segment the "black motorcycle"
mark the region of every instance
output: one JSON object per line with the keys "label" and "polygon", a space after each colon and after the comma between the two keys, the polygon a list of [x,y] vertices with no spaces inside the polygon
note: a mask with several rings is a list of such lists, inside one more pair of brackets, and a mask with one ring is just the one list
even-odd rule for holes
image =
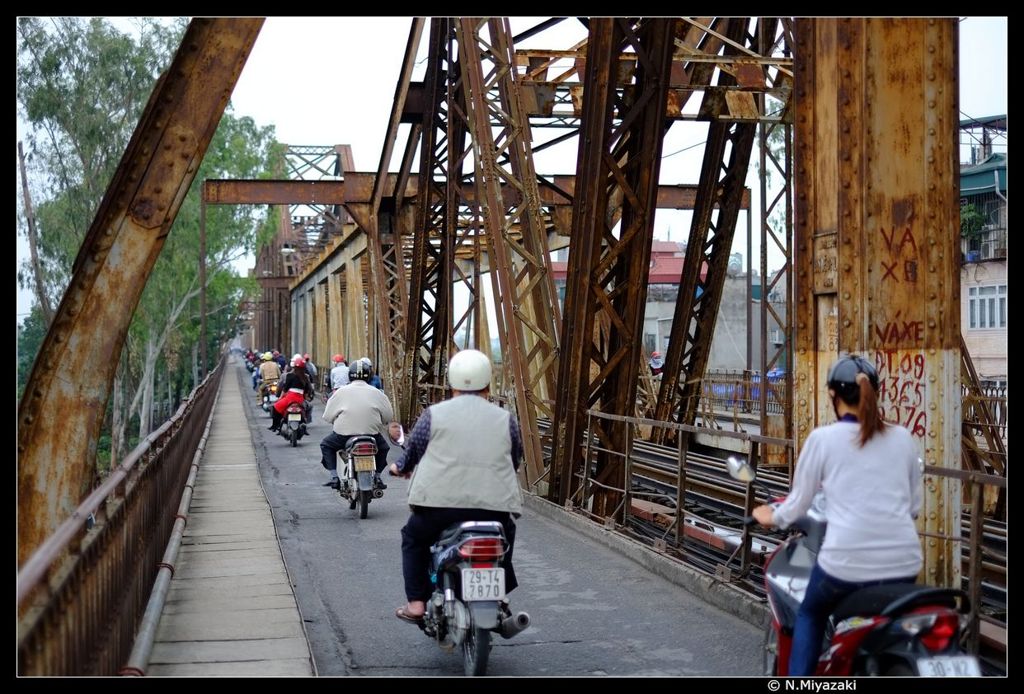
{"label": "black motorcycle", "polygon": [[501,523],[490,521],[471,521],[451,525],[431,548],[434,591],[426,606],[426,610],[420,628],[447,652],[453,652],[458,646],[462,650],[465,674],[471,676],[485,675],[491,646],[491,633],[495,632],[504,638],[511,638],[529,626],[531,617],[525,612],[511,613],[505,594],[505,573],[501,563],[508,546]]}
{"label": "black motorcycle", "polygon": [[278,431],[278,434],[288,439],[293,447],[297,447],[297,443],[307,432],[307,419],[304,405],[299,403],[292,403],[287,406],[283,422]]}
{"label": "black motorcycle", "polygon": [[377,443],[374,436],[366,435],[358,435],[349,437],[344,450],[338,451],[338,468],[341,472],[338,490],[341,497],[349,501],[350,509],[355,509],[359,505],[361,519],[367,518],[369,504],[373,498],[382,498],[384,489],[375,484]]}

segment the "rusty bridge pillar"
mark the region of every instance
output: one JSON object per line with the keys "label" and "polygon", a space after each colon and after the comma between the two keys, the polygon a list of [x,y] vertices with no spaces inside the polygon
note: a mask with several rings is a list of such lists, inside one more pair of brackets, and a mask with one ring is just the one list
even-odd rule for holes
{"label": "rusty bridge pillar", "polygon": [[[840,351],[861,353],[876,364],[881,381],[880,402],[886,420],[908,428],[919,443],[927,465],[960,467],[960,366],[957,24],[955,19],[798,20],[796,58],[796,201],[795,433],[799,446],[815,426],[835,420],[826,390],[826,372]],[[926,475],[924,506],[918,528],[931,535],[959,535],[960,482]],[[925,580],[930,584],[959,586],[959,546],[925,535]]]}

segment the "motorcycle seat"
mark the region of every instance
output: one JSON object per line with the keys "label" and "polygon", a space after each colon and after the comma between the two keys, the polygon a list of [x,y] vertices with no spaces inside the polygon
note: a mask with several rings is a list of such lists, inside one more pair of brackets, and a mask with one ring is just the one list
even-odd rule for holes
{"label": "motorcycle seat", "polygon": [[454,524],[445,529],[435,544],[441,546],[452,542],[464,531],[472,532],[482,534],[492,534],[504,536],[504,530],[500,522],[493,521],[468,521]]}
{"label": "motorcycle seat", "polygon": [[840,602],[833,614],[836,622],[855,616],[876,615],[893,616],[907,611],[917,606],[925,604],[956,608],[956,598],[964,596],[962,592],[949,589],[936,588],[909,583],[901,583],[865,587],[852,593]]}
{"label": "motorcycle seat", "polygon": [[347,440],[345,447],[346,454],[350,454],[353,448],[360,443],[371,443],[376,447],[376,440],[374,436],[366,435],[353,435]]}

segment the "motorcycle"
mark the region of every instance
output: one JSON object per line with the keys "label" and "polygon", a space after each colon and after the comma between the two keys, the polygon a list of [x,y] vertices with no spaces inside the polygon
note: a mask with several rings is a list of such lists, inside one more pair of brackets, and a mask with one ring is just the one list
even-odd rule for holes
{"label": "motorcycle", "polygon": [[261,386],[262,398],[262,408],[265,412],[269,412],[274,403],[276,403],[279,398],[279,388],[277,380],[273,381],[267,381]]}
{"label": "motorcycle", "polygon": [[369,502],[374,498],[383,498],[383,488],[375,485],[377,444],[374,436],[364,435],[349,437],[344,449],[338,452],[338,468],[343,471],[340,477],[338,490],[341,497],[349,501],[351,510],[359,504],[360,519],[367,518]]}
{"label": "motorcycle", "polygon": [[486,673],[491,645],[491,632],[496,633],[508,640],[530,626],[530,616],[525,612],[511,613],[505,593],[505,573],[501,563],[508,546],[501,523],[493,521],[469,521],[449,526],[430,549],[432,574],[435,589],[429,601],[419,629],[436,641],[442,649],[451,654],[457,647],[462,649],[464,672],[467,676],[480,676]]}
{"label": "motorcycle", "polygon": [[[852,593],[840,602],[829,619],[816,672],[820,676],[879,675],[936,676],[981,676],[978,659],[964,652],[959,643],[969,610],[969,600],[964,591],[911,584],[889,584],[865,587]],[[772,619],[766,630],[764,646],[764,675],[786,676],[797,612],[804,596],[810,574],[825,537],[824,495],[819,492],[807,513],[792,524],[791,533],[770,555],[764,567],[765,586]],[[732,455],[727,462],[729,474],[741,482],[756,483],[756,475],[747,462]],[[757,523],[751,516],[743,520],[748,526]],[[782,501],[773,499],[772,506],[778,506]]]}
{"label": "motorcycle", "polygon": [[308,433],[306,423],[307,419],[304,405],[299,403],[293,403],[287,406],[283,424],[278,433],[290,441],[292,447],[296,447],[299,440]]}

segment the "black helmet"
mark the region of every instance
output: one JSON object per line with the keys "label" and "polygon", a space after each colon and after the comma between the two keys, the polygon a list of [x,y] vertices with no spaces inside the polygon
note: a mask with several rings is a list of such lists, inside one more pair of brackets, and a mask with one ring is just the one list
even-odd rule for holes
{"label": "black helmet", "polygon": [[879,379],[876,369],[869,361],[858,355],[842,355],[831,367],[828,374],[828,387],[834,390],[847,402],[854,404],[859,400],[859,387],[856,378],[859,373],[864,373],[868,378],[875,392],[879,389]]}
{"label": "black helmet", "polygon": [[349,366],[349,377],[351,381],[359,380],[368,381],[370,377],[370,371],[362,360],[356,360]]}

